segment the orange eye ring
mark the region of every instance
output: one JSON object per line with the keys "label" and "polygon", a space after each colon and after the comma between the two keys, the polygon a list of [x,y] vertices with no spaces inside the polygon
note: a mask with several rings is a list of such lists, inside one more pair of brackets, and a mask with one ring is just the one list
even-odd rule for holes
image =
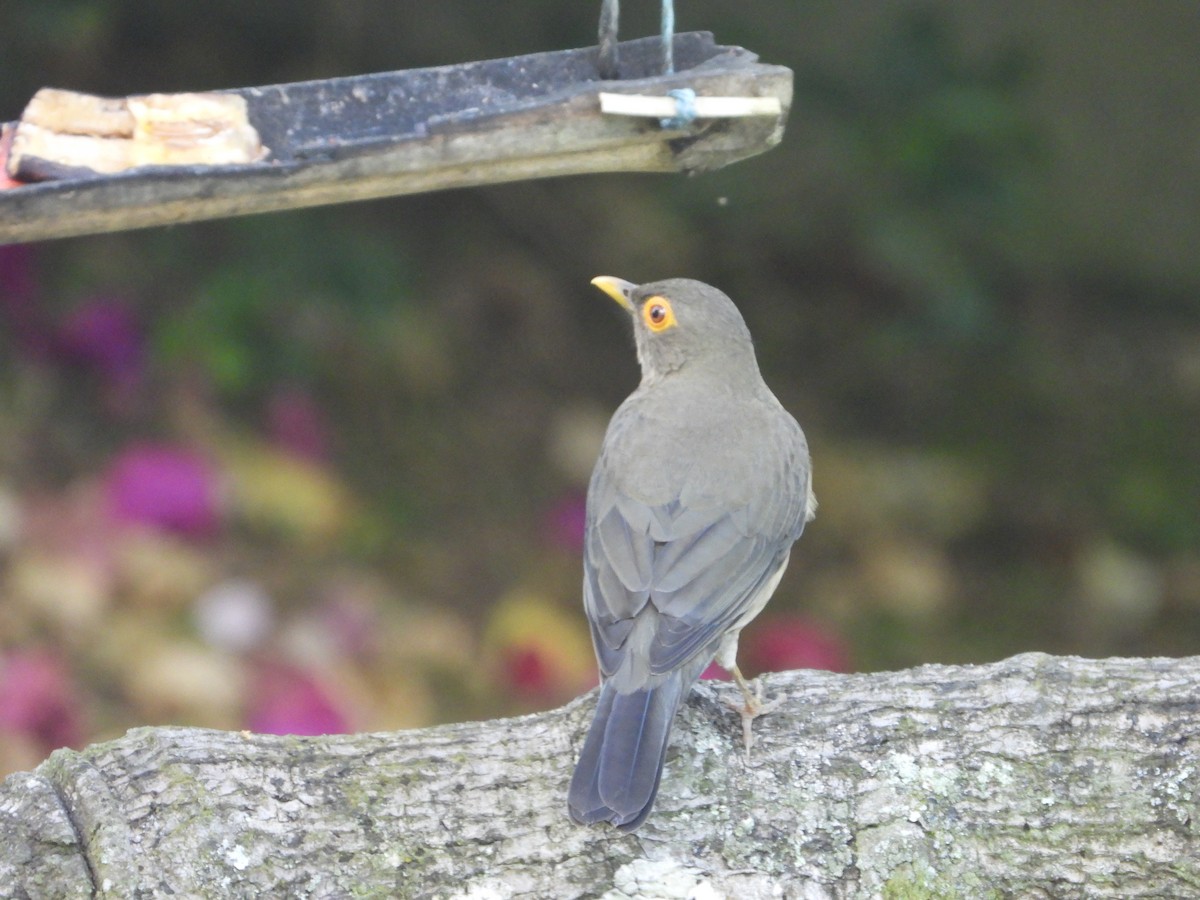
{"label": "orange eye ring", "polygon": [[650,331],[659,333],[675,326],[677,322],[671,304],[664,296],[652,296],[645,301],[641,311],[643,322]]}

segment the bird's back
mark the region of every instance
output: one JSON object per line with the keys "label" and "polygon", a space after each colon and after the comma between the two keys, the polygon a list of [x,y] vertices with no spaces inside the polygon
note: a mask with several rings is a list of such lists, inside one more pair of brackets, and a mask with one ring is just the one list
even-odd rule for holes
{"label": "bird's back", "polygon": [[752,505],[775,506],[771,498],[782,501],[775,515],[757,525],[777,533],[781,539],[794,528],[797,537],[804,521],[804,505],[785,502],[808,497],[810,474],[807,442],[796,420],[782,407],[760,378],[755,388],[737,390],[719,383],[668,378],[636,390],[622,405],[611,419],[603,451],[594,470],[588,497],[596,511],[619,495],[653,507],[678,502],[690,509],[722,508],[733,510]]}

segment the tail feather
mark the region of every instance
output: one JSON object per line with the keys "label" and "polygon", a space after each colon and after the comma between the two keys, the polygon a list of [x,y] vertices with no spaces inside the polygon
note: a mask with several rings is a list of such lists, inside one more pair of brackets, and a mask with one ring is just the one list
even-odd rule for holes
{"label": "tail feather", "polygon": [[607,808],[599,793],[599,770],[604,732],[616,694],[615,690],[605,687],[601,691],[589,730],[571,781],[568,797],[568,807],[571,818],[578,824],[587,824],[607,820],[612,811]]}
{"label": "tail feather", "polygon": [[568,803],[571,818],[582,825],[606,820],[624,831],[632,831],[642,824],[651,811],[658,789],[674,717],[692,683],[677,671],[654,687],[621,695],[610,683],[602,688],[596,711],[570,785]]}

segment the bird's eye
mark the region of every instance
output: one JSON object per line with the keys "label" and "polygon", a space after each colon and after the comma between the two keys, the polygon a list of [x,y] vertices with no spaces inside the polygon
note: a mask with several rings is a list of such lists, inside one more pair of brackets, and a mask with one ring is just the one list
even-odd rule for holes
{"label": "bird's eye", "polygon": [[667,299],[663,297],[655,296],[648,299],[642,307],[642,314],[645,325],[653,332],[661,332],[677,324],[671,305]]}

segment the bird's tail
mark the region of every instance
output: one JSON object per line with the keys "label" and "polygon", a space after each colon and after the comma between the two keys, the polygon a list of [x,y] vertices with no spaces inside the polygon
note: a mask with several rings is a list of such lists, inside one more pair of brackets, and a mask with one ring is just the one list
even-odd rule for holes
{"label": "bird's tail", "polygon": [[580,825],[606,821],[624,831],[632,831],[642,824],[651,811],[658,789],[673,720],[691,685],[686,672],[676,671],[654,687],[622,694],[608,682],[602,688],[595,713],[569,788],[568,805],[571,818]]}

